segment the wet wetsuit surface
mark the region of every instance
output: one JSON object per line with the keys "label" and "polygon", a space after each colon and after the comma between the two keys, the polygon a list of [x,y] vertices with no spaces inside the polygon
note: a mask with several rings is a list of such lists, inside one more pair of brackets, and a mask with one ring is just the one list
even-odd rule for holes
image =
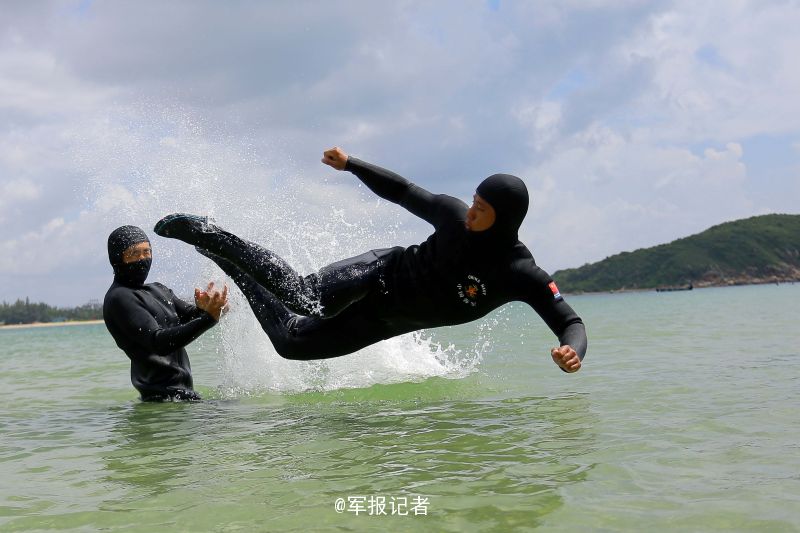
{"label": "wet wetsuit surface", "polygon": [[531,253],[517,238],[517,231],[527,208],[527,190],[524,199],[524,211],[513,214],[499,209],[495,225],[483,232],[470,232],[464,226],[468,205],[452,196],[432,194],[390,171],[350,157],[346,167],[380,197],[400,205],[433,225],[436,231],[421,245],[377,250],[325,267],[318,273],[302,277],[272,252],[221,230],[211,232],[192,242],[216,262],[239,285],[264,329],[281,356],[294,359],[319,359],[347,354],[381,340],[418,329],[465,323],[479,318],[505,303],[519,301],[529,304],[541,317],[564,345],[570,344],[583,360],[587,346],[585,328],[580,318],[564,300],[550,276],[536,265]]}
{"label": "wet wetsuit surface", "polygon": [[143,400],[186,399],[201,399],[194,391],[190,363],[185,347],[216,323],[211,315],[176,297],[170,289],[160,283],[132,286],[114,282],[106,293],[103,309],[105,323],[116,343],[127,355],[131,361],[131,380],[133,385],[141,394]]}

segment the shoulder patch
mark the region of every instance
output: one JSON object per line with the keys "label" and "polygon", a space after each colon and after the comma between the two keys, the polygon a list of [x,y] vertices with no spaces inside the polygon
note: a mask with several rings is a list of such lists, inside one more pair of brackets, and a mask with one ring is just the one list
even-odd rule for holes
{"label": "shoulder patch", "polygon": [[553,294],[554,299],[558,300],[563,298],[562,297],[556,284],[555,281],[551,281],[548,285],[550,289]]}

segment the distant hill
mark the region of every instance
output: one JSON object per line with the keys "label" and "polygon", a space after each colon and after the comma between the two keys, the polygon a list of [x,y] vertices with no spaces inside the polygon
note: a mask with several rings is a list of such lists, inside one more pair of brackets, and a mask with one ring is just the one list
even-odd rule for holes
{"label": "distant hill", "polygon": [[695,287],[800,281],[800,215],[771,214],[719,224],[701,233],[650,248],[617,254],[599,262],[556,272],[552,275],[565,293],[685,287],[691,284]]}

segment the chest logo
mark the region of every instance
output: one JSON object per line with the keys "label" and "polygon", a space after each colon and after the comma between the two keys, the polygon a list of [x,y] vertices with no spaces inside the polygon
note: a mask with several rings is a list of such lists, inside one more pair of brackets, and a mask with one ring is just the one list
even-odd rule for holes
{"label": "chest logo", "polygon": [[477,307],[479,300],[487,294],[487,290],[485,284],[476,276],[469,274],[463,282],[457,284],[457,294],[461,302],[472,307]]}

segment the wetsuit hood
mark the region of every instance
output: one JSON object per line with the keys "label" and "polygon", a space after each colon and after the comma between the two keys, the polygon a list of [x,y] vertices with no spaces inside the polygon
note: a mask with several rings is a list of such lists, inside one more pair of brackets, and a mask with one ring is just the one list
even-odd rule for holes
{"label": "wetsuit hood", "polygon": [[472,239],[485,247],[494,248],[504,248],[512,246],[517,243],[519,229],[527,213],[529,202],[529,197],[526,185],[520,178],[507,174],[495,174],[485,179],[476,189],[476,193],[494,208],[496,217],[494,224],[485,231],[477,232],[471,232]]}
{"label": "wetsuit hood", "polygon": [[141,228],[135,226],[127,225],[116,229],[108,236],[108,256],[113,269],[115,282],[131,287],[141,286],[146,279],[152,263],[152,259],[146,259],[130,263],[124,263],[122,257],[124,251],[133,245],[149,241],[148,237]]}

